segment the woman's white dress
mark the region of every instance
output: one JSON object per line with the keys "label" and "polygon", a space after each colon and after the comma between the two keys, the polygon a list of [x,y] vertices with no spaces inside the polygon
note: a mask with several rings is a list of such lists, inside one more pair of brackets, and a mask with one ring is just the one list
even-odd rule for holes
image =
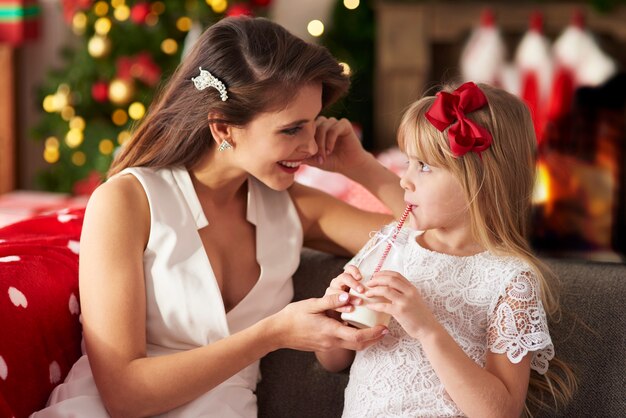
{"label": "woman's white dress", "polygon": [[[302,245],[302,227],[296,210],[287,191],[274,191],[252,177],[248,181],[247,220],[256,226],[256,247],[260,276],[254,287],[234,308],[226,313],[218,285],[198,231],[210,224],[204,214],[188,172],[185,168],[129,168],[119,174],[132,174],[141,182],[148,199],[151,215],[151,227],[149,239],[144,255],[144,267],[146,286],[146,335],[148,356],[166,355],[210,344],[248,327],[262,319],[277,312],[290,302],[293,296],[292,275],[298,267]],[[255,389],[259,378],[259,362],[257,361],[204,395],[161,416],[172,417],[257,417]],[[60,417],[108,417],[94,382],[87,356],[83,355],[72,368],[64,383],[55,388],[50,397],[47,408],[31,416],[37,418]]]}

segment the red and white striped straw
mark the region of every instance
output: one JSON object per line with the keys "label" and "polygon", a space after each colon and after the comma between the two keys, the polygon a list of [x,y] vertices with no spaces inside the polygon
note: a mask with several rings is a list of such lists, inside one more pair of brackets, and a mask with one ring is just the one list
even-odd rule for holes
{"label": "red and white striped straw", "polygon": [[414,205],[408,204],[398,222],[394,232],[383,253],[376,268],[375,267],[374,273],[378,273],[381,269],[389,253],[391,248],[404,224],[413,206]]}

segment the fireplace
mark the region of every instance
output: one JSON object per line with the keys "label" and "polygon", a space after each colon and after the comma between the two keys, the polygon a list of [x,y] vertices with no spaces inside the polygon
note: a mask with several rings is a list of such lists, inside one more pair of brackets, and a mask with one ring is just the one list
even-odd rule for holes
{"label": "fireplace", "polygon": [[[575,257],[601,261],[624,262],[626,257],[626,76],[622,74],[609,81],[604,87],[578,89],[572,111],[549,125],[538,149],[537,167],[538,171],[537,185],[533,199],[533,223],[531,240],[534,248],[540,253],[556,256]],[[376,6],[377,20],[377,53],[375,111],[375,148],[384,149],[395,144],[395,132],[404,108],[438,82],[453,79],[459,75],[459,57],[470,31],[478,22],[485,3],[461,2],[407,2],[379,1]],[[599,39],[604,50],[616,60],[621,69],[626,67],[626,6],[620,6],[606,14],[599,14],[583,2],[544,2],[540,4],[528,4],[524,2],[497,2],[489,5],[496,15],[496,20],[511,54],[527,28],[529,15],[537,10],[544,15],[545,34],[553,40],[566,27],[575,8],[585,12],[588,27]]]}

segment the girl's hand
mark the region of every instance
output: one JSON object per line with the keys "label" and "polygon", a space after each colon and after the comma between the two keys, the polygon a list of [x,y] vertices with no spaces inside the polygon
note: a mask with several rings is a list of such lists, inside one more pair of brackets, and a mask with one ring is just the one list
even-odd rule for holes
{"label": "girl's hand", "polygon": [[328,118],[320,116],[316,120],[316,128],[315,139],[318,146],[318,153],[306,160],[306,164],[328,171],[343,173],[367,161],[372,156],[364,150],[359,139],[354,131],[351,122],[344,118],[338,120],[334,118]]}
{"label": "girl's hand", "polygon": [[368,290],[363,294],[367,297],[376,296],[386,298],[390,303],[369,303],[368,308],[379,312],[383,312],[392,315],[396,320],[410,336],[417,339],[437,323],[432,313],[423,300],[417,288],[410,283],[406,278],[397,272],[389,271],[382,271],[375,274],[371,280],[367,282]]}
{"label": "girl's hand", "polygon": [[[348,292],[351,288],[360,293],[365,292],[365,287],[359,282],[362,278],[361,274],[357,267],[352,265],[348,265],[343,272],[330,282],[329,286],[325,292],[325,296],[330,295]],[[327,312],[331,318],[339,319],[339,316],[332,313],[337,312],[350,312],[354,309],[352,305],[358,305],[362,303],[362,299],[353,295],[349,295],[349,299],[347,304],[339,307],[332,311]]]}
{"label": "girl's hand", "polygon": [[339,348],[354,350],[362,350],[379,341],[386,333],[386,327],[380,326],[367,329],[358,329],[345,325],[334,319],[328,317],[325,312],[329,310],[334,310],[348,303],[348,294],[344,292],[328,295],[318,299],[314,298],[291,303],[282,310],[270,318],[274,323],[274,330],[276,338],[277,348],[289,348],[304,351],[324,352]]}

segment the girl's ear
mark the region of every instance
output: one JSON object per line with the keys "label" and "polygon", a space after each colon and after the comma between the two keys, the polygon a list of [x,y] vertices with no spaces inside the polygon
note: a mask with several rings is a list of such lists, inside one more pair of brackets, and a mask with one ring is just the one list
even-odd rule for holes
{"label": "girl's ear", "polygon": [[223,141],[228,141],[232,144],[232,126],[224,122],[219,121],[223,119],[222,115],[218,114],[210,113],[208,116],[209,126],[213,139],[217,145],[217,146],[221,145]]}

